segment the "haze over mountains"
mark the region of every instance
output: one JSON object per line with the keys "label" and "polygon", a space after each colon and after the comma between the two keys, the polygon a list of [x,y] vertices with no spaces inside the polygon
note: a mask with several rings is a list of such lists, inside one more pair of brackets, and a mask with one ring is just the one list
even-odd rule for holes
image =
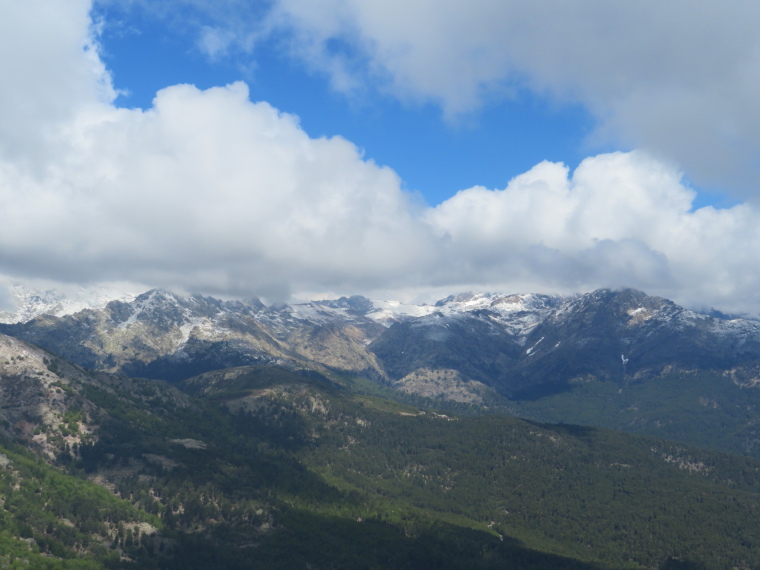
{"label": "haze over mountains", "polygon": [[19,284],[15,284],[9,288],[9,297],[3,310],[0,310],[0,323],[10,323],[25,322],[41,315],[63,316],[75,313],[85,309],[96,309],[105,307],[109,302],[115,300],[130,301],[134,299],[135,295],[103,287],[93,288],[79,288],[72,294],[53,289],[38,290]]}

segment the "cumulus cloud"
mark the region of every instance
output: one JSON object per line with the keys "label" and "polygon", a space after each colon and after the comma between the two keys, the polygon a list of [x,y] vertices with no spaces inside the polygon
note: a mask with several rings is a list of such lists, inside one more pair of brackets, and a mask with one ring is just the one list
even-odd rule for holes
{"label": "cumulus cloud", "polygon": [[425,218],[458,265],[450,265],[477,283],[544,283],[544,287],[583,290],[604,286],[630,286],[674,298],[689,305],[720,306],[730,310],[757,312],[760,308],[755,292],[760,280],[753,259],[760,247],[760,211],[745,203],[722,211],[709,206],[692,212],[691,207],[695,192],[684,184],[679,170],[642,152],[604,154],[587,159],[572,173],[562,164],[544,162],[512,180],[504,190],[489,190],[478,186],[463,191],[426,213]]}
{"label": "cumulus cloud", "polygon": [[287,297],[291,288],[361,288],[374,281],[396,282],[418,270],[431,244],[429,232],[419,223],[394,171],[364,159],[357,147],[340,137],[312,139],[299,127],[298,120],[263,103],[251,103],[244,83],[202,91],[185,84],[161,90],[148,111],[116,108],[109,75],[98,56],[97,32],[89,18],[89,1],[60,0],[35,9],[27,4],[7,8],[1,25],[8,34],[0,34],[0,52],[19,56],[0,58],[4,79],[0,100],[0,256],[0,269],[7,277],[75,282],[125,281],[197,291]]}
{"label": "cumulus cloud", "polygon": [[31,0],[27,2],[11,2],[3,5],[3,16],[0,21],[0,75],[3,79],[0,89],[0,152],[5,159],[12,159],[27,167],[39,167],[57,152],[53,145],[59,140],[60,131],[74,119],[77,110],[110,102],[115,94],[111,85],[110,78],[98,55],[89,14],[90,0]]}
{"label": "cumulus cloud", "polygon": [[0,192],[6,207],[0,237],[7,246],[0,255],[6,267],[36,274],[53,271],[94,280],[119,279],[128,271],[139,281],[238,293],[279,284],[337,286],[344,282],[357,286],[372,279],[397,279],[422,257],[429,246],[427,232],[415,220],[394,172],[363,159],[355,146],[344,139],[309,139],[293,117],[279,112],[265,103],[250,103],[245,85],[234,85],[202,91],[190,86],[174,86],[159,92],[150,111],[111,109],[81,114],[67,133],[71,146],[51,166],[52,173],[38,180],[23,176],[7,163],[0,167]]}
{"label": "cumulus cloud", "polygon": [[[87,2],[63,1],[47,4],[59,11],[58,19],[34,18],[22,10],[10,10],[1,25],[13,32],[11,39],[0,34],[3,54],[22,46],[18,64],[2,60],[5,81],[0,96],[0,283],[33,279],[66,283],[122,282],[213,294],[259,295],[282,300],[292,293],[331,291],[339,294],[404,291],[408,295],[476,288],[493,290],[574,292],[605,286],[634,286],[684,302],[760,314],[757,298],[760,276],[752,253],[760,249],[760,211],[748,203],[723,210],[691,208],[695,193],[683,182],[681,170],[644,152],[612,153],[585,159],[573,173],[563,164],[544,162],[513,179],[503,190],[470,187],[434,208],[421,208],[406,194],[396,173],[365,158],[357,147],[343,138],[310,138],[295,118],[263,102],[253,103],[243,83],[203,90],[184,84],[160,90],[149,110],[116,108],[109,76],[98,56],[96,34],[87,16]],[[12,105],[24,100],[24,106],[15,118]],[[16,46],[13,39],[39,38]]]}
{"label": "cumulus cloud", "polygon": [[287,47],[289,53],[326,74],[336,89],[351,93],[371,87],[406,101],[438,104],[449,118],[472,112],[485,103],[531,92],[557,103],[582,104],[598,121],[590,145],[641,148],[679,163],[695,182],[751,197],[757,193],[760,170],[760,113],[755,103],[760,93],[760,39],[754,27],[760,15],[760,4],[734,0],[719,4],[681,0],[600,3],[596,0],[470,0],[387,0],[379,3],[360,0],[277,0],[241,1],[168,0],[160,3],[132,0],[127,5],[138,5],[196,33],[198,49],[213,59],[241,55],[255,58],[257,44],[268,40]]}
{"label": "cumulus cloud", "polygon": [[[760,167],[760,111],[756,103],[760,94],[760,41],[755,24],[760,16],[760,4],[732,0],[720,3],[678,1],[600,2],[593,0],[543,0],[526,3],[518,0],[387,0],[381,3],[358,0],[327,0],[316,5],[308,0],[276,0],[272,20],[292,33],[293,52],[335,77],[337,87],[368,83],[405,100],[439,103],[449,117],[469,112],[489,100],[527,89],[556,101],[584,104],[599,121],[593,140],[646,149],[678,162],[698,182],[755,194]],[[352,49],[333,49],[342,43]]]}

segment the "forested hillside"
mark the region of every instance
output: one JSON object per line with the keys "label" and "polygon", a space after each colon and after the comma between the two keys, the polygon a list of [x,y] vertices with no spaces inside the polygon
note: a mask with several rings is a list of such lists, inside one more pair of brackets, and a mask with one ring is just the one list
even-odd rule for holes
{"label": "forested hillside", "polygon": [[501,415],[454,415],[412,405],[366,379],[281,366],[261,365],[210,372],[183,382],[178,390],[163,382],[88,372],[31,346],[9,339],[2,377],[4,432],[2,529],[10,565],[24,560],[47,567],[233,568],[717,568],[760,567],[756,520],[760,507],[760,461],[601,429],[533,423]]}

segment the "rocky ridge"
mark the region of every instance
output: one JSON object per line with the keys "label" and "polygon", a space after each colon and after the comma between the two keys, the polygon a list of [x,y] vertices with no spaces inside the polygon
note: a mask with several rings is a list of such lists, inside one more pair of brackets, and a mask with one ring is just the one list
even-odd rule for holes
{"label": "rocky ridge", "polygon": [[153,403],[158,411],[161,407],[181,408],[189,405],[186,396],[167,385],[86,371],[38,347],[0,333],[0,432],[0,436],[17,441],[52,460],[64,455],[76,456],[78,447],[97,442],[100,423],[107,416],[100,407],[84,395],[93,387],[102,392],[116,394],[117,390],[128,390]]}
{"label": "rocky ridge", "polygon": [[591,379],[625,382],[656,376],[666,370],[732,370],[747,381],[745,371],[760,361],[760,322],[702,314],[682,308],[671,301],[632,290],[603,290],[567,298],[532,294],[462,294],[448,297],[430,305],[408,305],[387,301],[375,301],[358,296],[289,305],[266,306],[257,299],[225,301],[197,295],[186,297],[155,289],[128,301],[112,301],[99,310],[94,308],[63,316],[41,315],[25,323],[0,326],[0,331],[31,342],[89,369],[176,381],[205,372],[236,366],[267,364],[357,374],[408,392],[477,403],[489,394],[501,394],[513,399],[540,397]]}

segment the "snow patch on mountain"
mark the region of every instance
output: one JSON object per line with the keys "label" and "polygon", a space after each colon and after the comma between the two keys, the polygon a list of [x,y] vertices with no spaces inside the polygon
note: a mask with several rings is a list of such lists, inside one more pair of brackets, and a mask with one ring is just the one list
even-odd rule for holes
{"label": "snow patch on mountain", "polygon": [[366,316],[387,327],[404,320],[440,315],[446,317],[456,317],[462,315],[482,313],[506,328],[510,333],[518,336],[527,334],[563,302],[563,298],[536,294],[464,293],[443,298],[433,305],[414,305],[391,301],[372,301],[374,309],[366,314]]}
{"label": "snow patch on mountain", "polygon": [[[152,323],[177,330],[176,347],[182,347],[195,334],[206,339],[221,340],[233,334],[225,320],[248,315],[267,327],[278,336],[285,335],[301,322],[320,326],[337,325],[354,325],[364,329],[373,322],[388,328],[397,323],[412,320],[419,326],[445,327],[446,320],[474,317],[488,322],[508,332],[530,354],[537,348],[526,346],[530,332],[549,319],[556,321],[605,301],[611,293],[608,289],[581,296],[565,297],[534,294],[466,293],[449,296],[433,304],[412,304],[389,300],[372,300],[358,296],[288,305],[265,306],[258,301],[223,301],[197,296],[181,297],[164,290],[152,290],[138,296],[105,288],[81,289],[65,293],[54,290],[36,290],[17,284],[10,291],[17,306],[15,311],[0,312],[0,323],[10,324],[27,322],[40,315],[66,316],[87,309],[103,309],[110,301],[121,301],[129,305],[120,310],[115,325],[123,331],[140,323]],[[696,327],[722,335],[735,336],[742,342],[760,339],[760,322],[742,319],[724,319],[688,310],[666,300],[631,291],[626,293],[619,310],[627,317],[627,326],[668,326],[680,330]],[[369,332],[367,343],[378,333]]]}
{"label": "snow patch on mountain", "polygon": [[389,327],[396,322],[410,318],[417,318],[429,315],[436,312],[437,308],[426,304],[422,305],[405,304],[397,301],[372,300],[373,309],[366,314],[367,317],[384,326]]}
{"label": "snow patch on mountain", "polygon": [[10,287],[11,296],[15,306],[15,310],[0,312],[0,323],[6,324],[23,323],[42,315],[50,315],[58,317],[74,314],[86,309],[102,309],[110,302],[115,300],[130,302],[135,299],[135,295],[111,289],[101,287],[93,288],[81,288],[67,294],[56,290],[38,290],[17,284]]}
{"label": "snow patch on mountain", "polygon": [[529,356],[544,339],[543,335],[535,344],[526,350],[526,355]]}

